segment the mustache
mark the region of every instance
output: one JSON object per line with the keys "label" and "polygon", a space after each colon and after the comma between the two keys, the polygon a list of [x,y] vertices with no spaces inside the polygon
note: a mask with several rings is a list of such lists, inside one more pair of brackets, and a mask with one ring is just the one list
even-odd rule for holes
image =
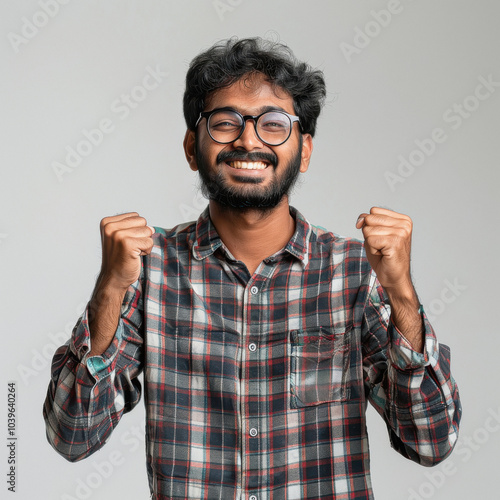
{"label": "mustache", "polygon": [[270,163],[274,167],[276,167],[278,163],[278,160],[276,155],[270,153],[258,152],[254,152],[226,151],[222,151],[217,155],[216,162],[219,163],[238,160],[253,162],[258,161],[262,161]]}

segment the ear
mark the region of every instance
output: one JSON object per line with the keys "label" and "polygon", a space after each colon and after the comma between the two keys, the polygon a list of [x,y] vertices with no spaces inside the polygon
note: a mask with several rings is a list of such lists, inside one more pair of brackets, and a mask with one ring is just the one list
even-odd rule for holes
{"label": "ear", "polygon": [[308,170],[309,164],[313,149],[313,143],[312,138],[310,134],[303,134],[303,139],[301,159],[300,172],[303,173]]}
{"label": "ear", "polygon": [[183,144],[184,149],[186,158],[191,169],[191,170],[196,171],[198,170],[196,159],[196,142],[195,131],[188,129],[186,132]]}

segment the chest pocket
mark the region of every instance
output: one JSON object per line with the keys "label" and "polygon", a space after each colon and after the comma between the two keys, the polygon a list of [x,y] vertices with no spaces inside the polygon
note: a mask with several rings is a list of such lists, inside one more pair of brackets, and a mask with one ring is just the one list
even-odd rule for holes
{"label": "chest pocket", "polygon": [[290,332],[291,339],[290,378],[291,404],[292,408],[298,408],[317,405],[329,402],[339,402],[346,401],[349,397],[347,378],[349,363],[350,330],[338,331],[332,328],[318,327],[313,329],[299,330],[294,330]]}

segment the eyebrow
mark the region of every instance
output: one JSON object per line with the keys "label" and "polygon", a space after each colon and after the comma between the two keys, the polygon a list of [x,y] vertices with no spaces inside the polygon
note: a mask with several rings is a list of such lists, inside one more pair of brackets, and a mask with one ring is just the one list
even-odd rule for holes
{"label": "eyebrow", "polygon": [[[251,116],[256,116],[261,114],[264,113],[272,111],[281,111],[286,113],[290,113],[283,108],[279,106],[273,105],[275,106],[264,106],[256,110],[255,115]],[[216,109],[232,109],[239,112],[241,114],[245,116],[247,116],[248,115],[246,111],[239,107],[231,106],[225,106],[221,108],[213,108]]]}

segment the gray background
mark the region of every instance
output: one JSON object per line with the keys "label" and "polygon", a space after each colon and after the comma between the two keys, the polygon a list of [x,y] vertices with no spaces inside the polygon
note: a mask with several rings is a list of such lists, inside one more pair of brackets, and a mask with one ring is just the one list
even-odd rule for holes
{"label": "gray background", "polygon": [[[18,381],[18,499],[83,499],[148,498],[143,435],[144,411],[141,405],[123,419],[106,447],[78,464],[67,463],[47,445],[41,411],[49,376],[49,361],[56,346],[64,341],[89,297],[100,265],[99,221],[104,216],[134,210],[145,216],[152,225],[168,227],[196,217],[206,203],[198,193],[196,174],[189,170],[182,151],[184,127],[181,104],[185,73],[190,59],[219,39],[231,36],[268,36],[287,42],[298,56],[325,71],[329,91],[328,102],[319,121],[312,163],[291,200],[312,222],[347,236],[361,236],[354,226],[358,214],[377,204],[411,215],[414,221],[413,270],[417,290],[442,342],[452,346],[452,371],[459,385],[464,409],[459,448],[444,464],[429,470],[407,461],[391,450],[383,421],[370,409],[368,413],[374,490],[378,500],[492,498],[497,488],[500,407],[496,382],[499,341],[495,325],[494,280],[497,275],[500,87],[482,93],[482,102],[472,98],[480,77],[500,81],[498,61],[500,4],[495,0],[477,2],[460,0],[295,1],[233,0],[207,1],[68,1],[44,17],[41,5],[55,0],[27,1],[2,0],[0,22],[2,147],[0,200],[1,328],[4,349],[1,366],[2,400],[7,401],[7,380]],[[110,119],[114,128],[73,170],[57,177],[52,164],[64,161],[67,146],[75,148],[84,137],[82,131],[96,128],[102,118]],[[416,141],[430,137],[435,128],[441,128],[447,139],[391,188],[386,172],[398,173],[399,155],[420,162]],[[134,93],[144,100],[118,114],[115,101],[139,85],[148,69],[157,67],[166,74],[155,90]],[[391,6],[399,11],[381,25],[376,13]],[[5,442],[0,448],[1,477],[8,471]],[[361,44],[361,31],[369,33],[365,46],[347,55],[348,45]],[[458,119],[454,104],[466,104],[469,116]],[[6,435],[6,410],[0,416],[0,436]]]}

